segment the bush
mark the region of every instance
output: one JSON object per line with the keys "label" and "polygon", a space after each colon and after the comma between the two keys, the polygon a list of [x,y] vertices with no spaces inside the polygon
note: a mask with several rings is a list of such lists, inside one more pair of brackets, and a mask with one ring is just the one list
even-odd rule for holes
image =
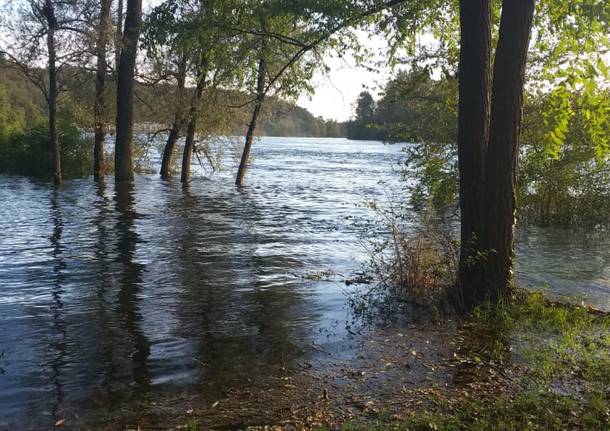
{"label": "bush", "polygon": [[410,211],[402,205],[397,205],[392,202],[405,202],[404,198],[390,198],[384,206],[372,201],[367,205],[375,211],[376,218],[369,224],[364,246],[369,256],[368,266],[384,288],[391,293],[408,300],[430,304],[444,301],[449,290],[455,283],[457,273],[459,250],[459,243],[454,237],[451,221],[429,210],[416,213]]}
{"label": "bush", "polygon": [[[43,124],[28,130],[14,130],[0,134],[0,172],[8,174],[14,174],[38,177],[51,177],[53,169],[53,160],[52,149],[47,124]],[[92,159],[93,155],[91,139],[85,137],[79,128],[63,122],[59,124],[59,137],[61,149],[62,172],[65,178],[86,176],[91,172],[93,163]]]}

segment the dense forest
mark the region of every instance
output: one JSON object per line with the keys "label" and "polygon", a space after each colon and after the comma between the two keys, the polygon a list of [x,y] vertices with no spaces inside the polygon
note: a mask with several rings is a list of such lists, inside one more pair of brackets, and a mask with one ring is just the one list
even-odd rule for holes
{"label": "dense forest", "polygon": [[[6,300],[0,301],[0,351],[0,396],[0,428],[79,428],[82,410],[86,428],[244,429],[250,426],[275,429],[518,430],[608,429],[610,425],[610,255],[607,248],[610,225],[610,5],[604,0],[458,0],[446,3],[399,0],[94,0],[8,0],[0,11],[0,220],[0,274],[6,275]],[[366,70],[383,70],[391,76],[377,98],[363,90],[355,101],[352,121],[343,124],[318,118],[295,104],[299,97],[314,93],[314,76],[334,73],[329,61],[348,57]],[[348,137],[341,140],[257,139],[262,136]],[[231,168],[219,169],[226,158]]]}

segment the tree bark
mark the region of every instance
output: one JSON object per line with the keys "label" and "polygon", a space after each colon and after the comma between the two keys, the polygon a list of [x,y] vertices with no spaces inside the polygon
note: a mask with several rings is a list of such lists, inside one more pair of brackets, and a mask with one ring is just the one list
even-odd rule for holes
{"label": "tree bark", "polygon": [[256,98],[251,120],[248,127],[245,139],[245,143],[235,183],[237,187],[242,187],[249,163],[250,155],[254,134],[257,124],[258,118],[265,96],[265,81],[267,72],[266,67],[266,62],[262,53],[259,62],[257,77],[257,85]]}
{"label": "tree bark", "polygon": [[95,99],[94,107],[95,123],[94,152],[94,177],[96,180],[103,179],[104,175],[104,145],[106,134],[106,106],[104,97],[105,93],[105,85],[108,66],[106,58],[106,52],[109,39],[110,25],[110,13],[112,0],[101,0],[100,5],[100,18],[98,32],[96,52],[97,57]]}
{"label": "tree bark", "polygon": [[490,300],[494,302],[511,292],[514,260],[514,238],[517,170],[525,69],[535,4],[535,0],[504,0],[494,67],[489,141],[487,159],[485,200],[482,245],[487,255],[484,267],[484,282],[487,287]]}
{"label": "tree bark", "polygon": [[183,154],[181,176],[181,182],[185,184],[190,181],[191,162],[194,149],[194,145],[198,114],[204,89],[206,85],[206,79],[207,69],[204,68],[198,72],[199,76],[198,77],[196,90],[189,112],[189,121]]}
{"label": "tree bark", "polygon": [[193,108],[191,108],[191,114],[195,115],[189,115],[189,123],[187,129],[187,133],[185,141],[185,145],[183,153],[182,165],[181,170],[181,183],[187,183],[190,181],[190,177],[191,163],[194,146],[195,135],[197,122],[196,113],[193,113]]}
{"label": "tree bark", "polygon": [[117,0],[117,18],[115,32],[115,74],[118,74],[120,59],[121,52],[123,24],[123,0]]}
{"label": "tree bark", "polygon": [[179,64],[177,76],[177,87],[174,120],[164,148],[160,173],[162,179],[168,180],[171,176],[171,166],[174,149],[179,138],[184,122],[184,94],[186,75],[186,69],[187,61],[184,57]]}
{"label": "tree bark", "polygon": [[477,278],[479,267],[483,262],[478,257],[482,225],[481,211],[485,169],[485,159],[488,141],[489,115],[489,88],[491,28],[490,17],[490,0],[460,0],[460,23],[459,98],[458,133],[458,153],[460,185],[461,244],[457,293],[457,305],[468,309],[478,302],[482,291],[480,282]]}
{"label": "tree bark", "polygon": [[117,108],[115,154],[115,178],[116,182],[133,180],[133,119],[134,79],[137,49],[142,19],[142,0],[128,0],[119,66],[117,88]]}
{"label": "tree bark", "polygon": [[57,28],[57,22],[54,7],[52,0],[45,0],[45,4],[43,10],[48,25],[47,36],[48,62],[48,66],[49,88],[47,97],[48,99],[48,110],[49,132],[52,147],[53,161],[53,179],[54,183],[60,183],[62,180],[61,157],[60,146],[57,129],[57,98],[58,94],[57,85],[57,77],[55,37],[55,32]]}

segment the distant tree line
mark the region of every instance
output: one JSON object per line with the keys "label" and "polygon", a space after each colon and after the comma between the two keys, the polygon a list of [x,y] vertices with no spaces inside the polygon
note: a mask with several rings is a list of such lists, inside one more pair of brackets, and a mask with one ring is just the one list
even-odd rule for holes
{"label": "distant tree line", "polygon": [[[272,96],[262,113],[260,132],[262,136],[331,137],[345,137],[345,123],[316,117],[306,109],[298,106],[293,102]],[[46,110],[45,101],[36,87],[15,70],[8,66],[5,59],[0,57],[0,68],[4,73],[0,74],[0,105],[4,111],[10,112],[19,119],[19,127],[28,128],[39,126],[44,120]],[[95,94],[94,80],[87,78],[87,71],[80,71],[72,81],[66,84],[70,90],[71,97],[64,97],[60,113],[71,116],[71,121],[82,128],[92,129],[95,122],[94,113],[86,107],[93,106]],[[134,120],[136,124],[166,124],[170,119],[164,104],[168,102],[175,90],[168,85],[151,86],[136,82],[135,92],[138,103],[134,103]],[[228,109],[229,123],[226,133],[239,136],[243,131],[247,107]],[[219,91],[219,105],[233,103],[237,100],[244,100],[247,96],[243,94]],[[7,121],[0,118],[0,126],[4,128],[8,127]],[[105,130],[114,133],[114,126],[109,123]],[[112,108],[108,106],[107,111],[111,116],[116,114]],[[114,77],[108,77],[109,84],[114,81]]]}
{"label": "distant tree line", "polygon": [[444,77],[434,80],[430,75],[430,70],[417,68],[410,71],[401,71],[393,78],[387,82],[381,93],[379,100],[375,101],[370,92],[364,91],[359,94],[355,106],[354,118],[346,124],[348,138],[359,140],[381,140],[391,142],[455,142],[457,131],[457,79]]}

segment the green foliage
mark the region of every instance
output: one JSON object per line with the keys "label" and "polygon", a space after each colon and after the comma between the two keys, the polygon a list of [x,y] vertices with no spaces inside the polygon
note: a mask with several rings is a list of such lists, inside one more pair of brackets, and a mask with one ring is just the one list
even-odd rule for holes
{"label": "green foliage", "polygon": [[[522,135],[523,144],[519,182],[519,205],[521,217],[542,224],[565,225],[607,225],[610,221],[610,169],[609,160],[598,152],[599,146],[591,143],[592,134],[588,128],[590,121],[590,111],[582,105],[583,93],[567,93],[557,96],[564,90],[557,90],[546,96],[529,97],[524,109],[524,121]],[[556,119],[557,131],[548,133],[546,128],[539,125],[549,123],[549,118]],[[606,118],[601,135],[608,136],[609,126]],[[608,96],[607,92],[597,97],[601,99]],[[557,117],[548,117],[551,111]],[[563,99],[558,107],[558,98]]]}
{"label": "green foliage", "polygon": [[[536,38],[531,51],[530,80],[534,89],[541,94],[550,94],[548,108],[544,115],[545,137],[546,151],[557,159],[558,153],[567,136],[575,104],[582,113],[584,120],[580,125],[587,136],[587,140],[596,153],[596,158],[600,160],[608,157],[610,150],[608,138],[608,118],[610,107],[607,95],[608,69],[606,62],[606,54],[610,46],[609,28],[610,8],[604,0],[554,1],[539,1],[536,17]],[[549,86],[553,90],[548,93]]]}
{"label": "green foliage", "polygon": [[[432,79],[428,68],[419,68],[408,72],[401,72],[386,84],[381,99],[375,104],[369,93],[363,91],[358,98],[355,118],[348,126],[348,136],[352,139],[381,139],[385,141],[442,144],[454,143],[457,132],[457,80],[445,78],[437,80]],[[375,137],[366,136],[366,130],[372,130]]]}
{"label": "green foliage", "polygon": [[568,429],[608,430],[608,399],[605,393],[590,393],[583,399],[549,393],[542,391],[519,394],[513,399],[502,397],[487,397],[477,400],[462,400],[458,402],[436,402],[433,407],[427,411],[410,414],[405,420],[389,422],[376,421],[365,423],[352,422],[341,427],[341,431],[379,431],[384,430],[407,431],[469,431],[473,430],[484,431],[491,430],[520,431],[524,430],[533,431],[562,431]]}
{"label": "green foliage", "polygon": [[270,136],[292,136],[315,137],[338,137],[345,136],[345,132],[343,124],[333,121],[325,121],[324,119],[315,117],[305,109],[284,101],[273,98],[268,101],[263,113],[260,130],[263,135]]}
{"label": "green foliage", "polygon": [[25,118],[24,111],[16,107],[13,107],[10,101],[8,92],[4,86],[0,85],[0,136],[4,136],[9,135],[20,129],[24,126]]}
{"label": "green foliage", "polygon": [[348,139],[370,140],[378,140],[383,139],[383,135],[377,123],[378,120],[376,114],[376,104],[371,94],[367,91],[363,91],[359,95],[356,101],[355,119],[347,123],[347,135]]}
{"label": "green foliage", "polygon": [[405,149],[406,157],[401,174],[403,182],[410,191],[410,199],[413,206],[419,209],[424,208],[430,204],[437,209],[446,209],[456,205],[459,188],[457,166],[457,157],[454,145],[427,143],[418,143]]}
{"label": "green foliage", "polygon": [[[590,106],[594,104],[599,107],[606,106],[610,97],[607,90],[593,96],[584,91],[570,92],[566,86],[559,86],[550,93],[528,93],[525,97],[518,182],[518,208],[520,219],[541,225],[584,226],[607,226],[610,222],[610,165],[608,157],[600,148],[600,143],[607,139],[610,128],[605,108],[591,111]],[[402,173],[404,183],[411,193],[411,203],[420,208],[430,204],[437,208],[445,208],[457,205],[458,183],[456,136],[457,114],[457,82],[451,79],[432,80],[425,69],[409,73],[403,72],[387,83],[382,97],[375,106],[374,118],[367,123],[368,129],[380,133],[385,140],[415,142],[405,150],[406,156]],[[548,133],[550,127],[556,131]]]}
{"label": "green foliage", "polygon": [[[28,130],[19,129],[0,136],[0,165],[2,173],[25,175],[40,177],[49,177],[52,172],[52,149],[48,133],[48,127],[44,122],[40,125]],[[84,137],[81,130],[64,120],[59,122],[59,138],[61,146],[62,168],[65,178],[88,176],[92,165],[92,143],[90,139]]]}
{"label": "green foliage", "polygon": [[382,429],[413,430],[457,430],[502,430],[509,431],[536,430],[540,431],[574,429],[605,430],[608,424],[606,413],[608,408],[600,407],[600,400],[606,403],[605,394],[591,394],[583,401],[568,396],[556,395],[543,392],[518,394],[513,400],[502,397],[487,397],[483,399],[459,402],[455,404],[438,403],[432,412],[413,415],[395,427],[378,428]]}
{"label": "green foliage", "polygon": [[[607,53],[610,48],[609,26],[610,8],[605,0],[542,0],[537,2],[532,41],[528,58],[526,91],[537,112],[526,111],[524,135],[536,135],[533,140],[525,141],[526,175],[521,175],[520,202],[531,220],[547,223],[565,220],[565,224],[576,224],[588,219],[592,225],[610,220],[607,167],[610,151],[608,129],[610,102],[608,95],[608,79]],[[407,59],[394,55],[394,64],[407,62],[413,70],[429,67],[449,78],[457,75],[459,47],[458,1],[447,4],[409,2],[379,17],[376,21],[380,31],[387,35],[393,53],[402,48],[408,53]],[[436,197],[447,189],[439,186],[446,178],[446,172],[453,172],[454,157],[446,157],[447,167],[439,170],[439,153],[450,155],[455,151],[449,147],[431,152],[427,146],[416,150],[415,160],[419,166],[427,165],[430,175],[422,177],[420,190],[432,200],[447,202]],[[402,135],[416,142],[455,142],[454,131],[457,123],[453,118],[449,125],[440,123],[414,122],[403,112],[402,121],[398,121],[394,135]],[[426,124],[428,130],[447,130],[452,132],[447,140],[430,139],[407,133],[412,123]],[[497,39],[502,2],[494,1],[491,6],[492,47]],[[436,40],[432,44],[421,41],[423,34],[433,35]],[[451,103],[440,110],[450,114],[453,110]],[[433,104],[425,108],[431,115],[436,114]],[[385,121],[377,120],[374,125],[379,128]],[[422,91],[426,86],[419,85],[417,90]],[[436,115],[437,120],[444,117]]]}
{"label": "green foliage", "polygon": [[10,67],[8,62],[0,56],[0,91],[0,104],[5,112],[12,111],[9,115],[15,119],[19,118],[20,125],[24,127],[31,127],[40,122],[44,115],[45,100],[39,90],[16,70]]}

